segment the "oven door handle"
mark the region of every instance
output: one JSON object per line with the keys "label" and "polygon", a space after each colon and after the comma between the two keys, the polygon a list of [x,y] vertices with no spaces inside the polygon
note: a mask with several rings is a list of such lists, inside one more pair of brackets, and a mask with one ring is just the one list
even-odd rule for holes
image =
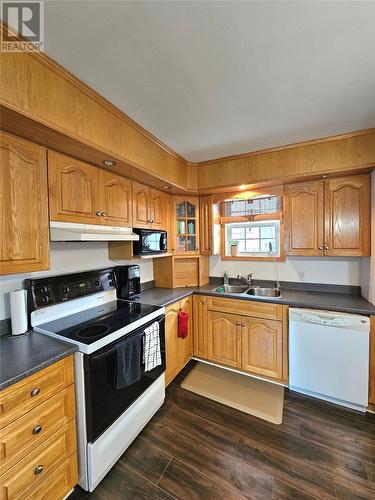
{"label": "oven door handle", "polygon": [[107,357],[110,355],[111,355],[116,352],[116,348],[112,348],[102,353],[95,355],[95,354],[91,356],[91,360],[94,361],[98,361]]}

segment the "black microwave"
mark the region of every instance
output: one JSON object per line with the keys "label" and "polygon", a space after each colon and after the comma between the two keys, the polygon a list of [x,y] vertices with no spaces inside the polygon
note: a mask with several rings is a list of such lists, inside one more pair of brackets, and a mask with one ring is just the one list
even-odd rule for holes
{"label": "black microwave", "polygon": [[139,241],[133,241],[133,255],[147,255],[158,254],[167,252],[167,232],[162,230],[140,229],[134,228],[133,232],[139,235]]}

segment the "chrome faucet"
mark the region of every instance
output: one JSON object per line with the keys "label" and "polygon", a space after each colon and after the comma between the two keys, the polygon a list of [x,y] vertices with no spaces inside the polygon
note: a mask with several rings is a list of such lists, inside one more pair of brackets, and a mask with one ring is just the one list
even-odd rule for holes
{"label": "chrome faucet", "polygon": [[249,287],[253,287],[254,286],[253,279],[252,280],[253,273],[249,273],[247,277],[247,278],[240,274],[237,277],[237,279],[241,279],[245,281],[248,285]]}

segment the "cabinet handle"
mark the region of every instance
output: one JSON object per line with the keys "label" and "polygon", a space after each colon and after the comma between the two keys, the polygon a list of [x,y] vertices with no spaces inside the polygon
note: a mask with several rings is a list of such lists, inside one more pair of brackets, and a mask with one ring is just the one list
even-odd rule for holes
{"label": "cabinet handle", "polygon": [[98,216],[102,216],[103,214],[103,212],[97,211],[96,214]]}
{"label": "cabinet handle", "polygon": [[323,246],[319,246],[319,250],[323,250]]}
{"label": "cabinet handle", "polygon": [[34,473],[36,475],[38,475],[42,473],[44,469],[44,466],[43,465],[39,465],[35,468]]}
{"label": "cabinet handle", "polygon": [[39,434],[42,430],[42,426],[40,425],[36,425],[33,430],[32,433],[34,435],[35,435]]}
{"label": "cabinet handle", "polygon": [[40,388],[37,387],[37,388],[32,389],[31,393],[31,397],[33,397],[37,396],[40,392]]}

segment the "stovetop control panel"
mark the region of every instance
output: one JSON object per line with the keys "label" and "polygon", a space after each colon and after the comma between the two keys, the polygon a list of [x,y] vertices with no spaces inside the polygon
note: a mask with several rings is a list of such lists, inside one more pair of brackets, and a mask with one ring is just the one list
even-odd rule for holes
{"label": "stovetop control panel", "polygon": [[52,305],[94,293],[116,288],[116,276],[113,268],[101,270],[37,279],[25,280],[25,287],[28,291],[28,296],[29,310],[33,310]]}

